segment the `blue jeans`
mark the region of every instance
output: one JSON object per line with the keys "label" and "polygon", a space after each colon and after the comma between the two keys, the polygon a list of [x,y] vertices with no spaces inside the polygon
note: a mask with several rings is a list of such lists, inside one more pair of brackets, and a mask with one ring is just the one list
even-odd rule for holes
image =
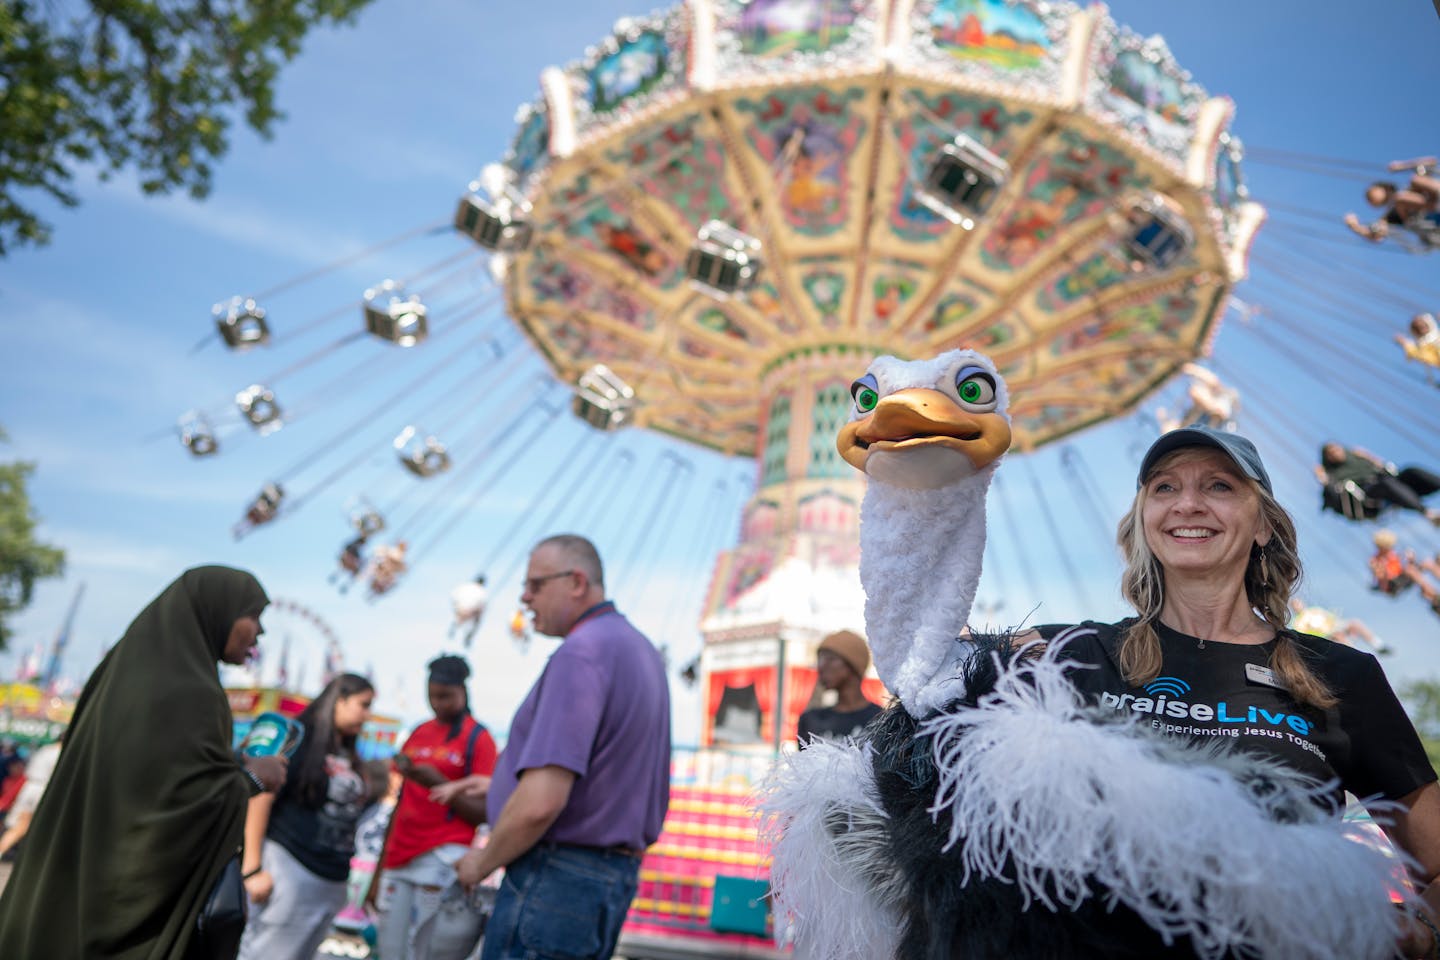
{"label": "blue jeans", "polygon": [[637,888],[640,859],[624,853],[541,843],[508,866],[486,931],[481,960],[612,960],[620,930]]}

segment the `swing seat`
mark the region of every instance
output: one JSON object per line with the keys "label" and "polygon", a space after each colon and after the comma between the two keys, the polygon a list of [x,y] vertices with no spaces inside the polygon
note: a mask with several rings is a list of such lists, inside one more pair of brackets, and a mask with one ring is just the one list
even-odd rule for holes
{"label": "swing seat", "polygon": [[1375,498],[1368,497],[1360,486],[1351,479],[1342,483],[1330,483],[1323,486],[1322,499],[1322,506],[1351,520],[1362,521],[1374,520],[1380,516],[1384,509],[1382,502]]}
{"label": "swing seat", "polygon": [[235,401],[246,421],[259,432],[264,435],[280,428],[283,424],[280,410],[273,391],[262,385],[254,384],[236,394]]}
{"label": "swing seat", "polygon": [[215,305],[212,312],[223,342],[230,350],[242,350],[269,343],[270,335],[265,312],[253,299],[236,296],[227,302]]}
{"label": "swing seat", "polygon": [[206,418],[201,414],[191,413],[181,418],[179,427],[182,443],[192,456],[201,457],[213,455],[218,452],[218,439]]}
{"label": "swing seat", "polygon": [[721,221],[711,220],[701,227],[685,262],[685,272],[693,286],[714,298],[724,300],[747,291],[755,284],[763,263],[760,257],[762,246],[759,240]]}
{"label": "swing seat", "polygon": [[1132,262],[1139,269],[1165,270],[1177,262],[1193,245],[1193,235],[1180,210],[1172,201],[1160,194],[1155,194],[1133,205],[1129,218],[1132,228],[1125,245]]}
{"label": "swing seat", "polygon": [[401,464],[414,475],[423,478],[431,477],[448,470],[452,464],[451,457],[446,446],[437,437],[430,435],[421,436],[420,429],[412,425],[403,429],[393,443]]}
{"label": "swing seat", "polygon": [[503,253],[525,250],[529,245],[533,235],[533,227],[527,219],[515,216],[514,210],[508,205],[494,205],[476,193],[469,193],[460,200],[454,220],[454,226],[486,249]]}
{"label": "swing seat", "polygon": [[966,135],[958,134],[951,142],[942,146],[928,168],[922,185],[916,189],[916,197],[923,205],[951,222],[968,230],[974,227],[975,219],[984,214],[1004,186],[1009,174],[1008,164]]}
{"label": "swing seat", "polygon": [[378,287],[365,291],[364,317],[367,331],[373,336],[401,347],[411,347],[425,340],[428,335],[427,309],[417,294],[405,298],[401,297],[402,287],[394,281],[387,280]]}
{"label": "swing seat", "polygon": [[631,421],[637,404],[634,391],[625,381],[603,364],[596,364],[584,372],[578,379],[573,402],[573,410],[578,417],[595,428],[606,432],[617,430]]}

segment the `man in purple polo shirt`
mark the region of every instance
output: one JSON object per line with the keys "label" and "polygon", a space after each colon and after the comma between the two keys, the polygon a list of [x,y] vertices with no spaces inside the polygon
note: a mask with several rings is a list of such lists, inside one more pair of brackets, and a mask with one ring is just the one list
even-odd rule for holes
{"label": "man in purple polo shirt", "polygon": [[521,600],[531,609],[536,632],[564,638],[513,719],[508,742],[496,766],[487,801],[491,833],[487,847],[465,854],[455,869],[468,887],[501,866],[507,869],[485,937],[482,960],[554,958],[610,960],[636,887],[642,851],[658,838],[669,801],[670,715],[666,671],[657,650],[605,598],[601,561],[594,546],[582,536],[560,535],[541,541],[531,553]]}

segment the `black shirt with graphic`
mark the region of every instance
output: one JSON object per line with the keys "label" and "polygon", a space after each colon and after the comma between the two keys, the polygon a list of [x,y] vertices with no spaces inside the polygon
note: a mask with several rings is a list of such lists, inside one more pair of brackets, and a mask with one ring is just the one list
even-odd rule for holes
{"label": "black shirt with graphic", "polygon": [[798,720],[797,741],[802,748],[814,737],[833,740],[839,740],[849,736],[857,736],[872,719],[884,711],[875,703],[869,703],[856,711],[842,712],[832,708],[817,708],[805,711]]}
{"label": "black shirt with graphic", "polygon": [[325,762],[328,779],[326,799],[321,808],[311,808],[291,793],[282,792],[273,805],[267,831],[267,838],[281,845],[306,869],[320,878],[332,881],[347,880],[354,851],[357,824],[364,809],[367,792],[364,780],[344,755],[328,755]]}
{"label": "black shirt with graphic", "polygon": [[[1069,674],[1077,689],[1093,703],[1140,716],[1161,732],[1211,743],[1218,737],[1237,748],[1272,758],[1322,783],[1337,781],[1339,786],[1360,798],[1400,798],[1437,779],[1416,733],[1375,657],[1316,636],[1290,632],[1304,659],[1338,698],[1337,706],[1321,711],[1295,702],[1268,666],[1276,641],[1254,646],[1199,640],[1156,623],[1164,663],[1158,677],[1140,687],[1131,686],[1118,669],[1119,640],[1133,619],[1111,624],[1087,622],[1079,626],[1094,629],[1068,639],[1061,656],[1078,664]],[[1036,628],[1048,640],[1066,629],[1066,625],[1047,625]],[[1337,789],[1337,809],[1344,799]]]}

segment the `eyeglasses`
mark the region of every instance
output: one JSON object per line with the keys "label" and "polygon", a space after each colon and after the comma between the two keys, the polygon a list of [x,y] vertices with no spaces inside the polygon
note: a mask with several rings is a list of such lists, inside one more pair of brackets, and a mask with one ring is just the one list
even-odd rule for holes
{"label": "eyeglasses", "polygon": [[574,570],[567,570],[535,577],[527,578],[524,582],[525,592],[531,594],[538,593],[544,583],[558,578],[573,575],[579,571]]}

